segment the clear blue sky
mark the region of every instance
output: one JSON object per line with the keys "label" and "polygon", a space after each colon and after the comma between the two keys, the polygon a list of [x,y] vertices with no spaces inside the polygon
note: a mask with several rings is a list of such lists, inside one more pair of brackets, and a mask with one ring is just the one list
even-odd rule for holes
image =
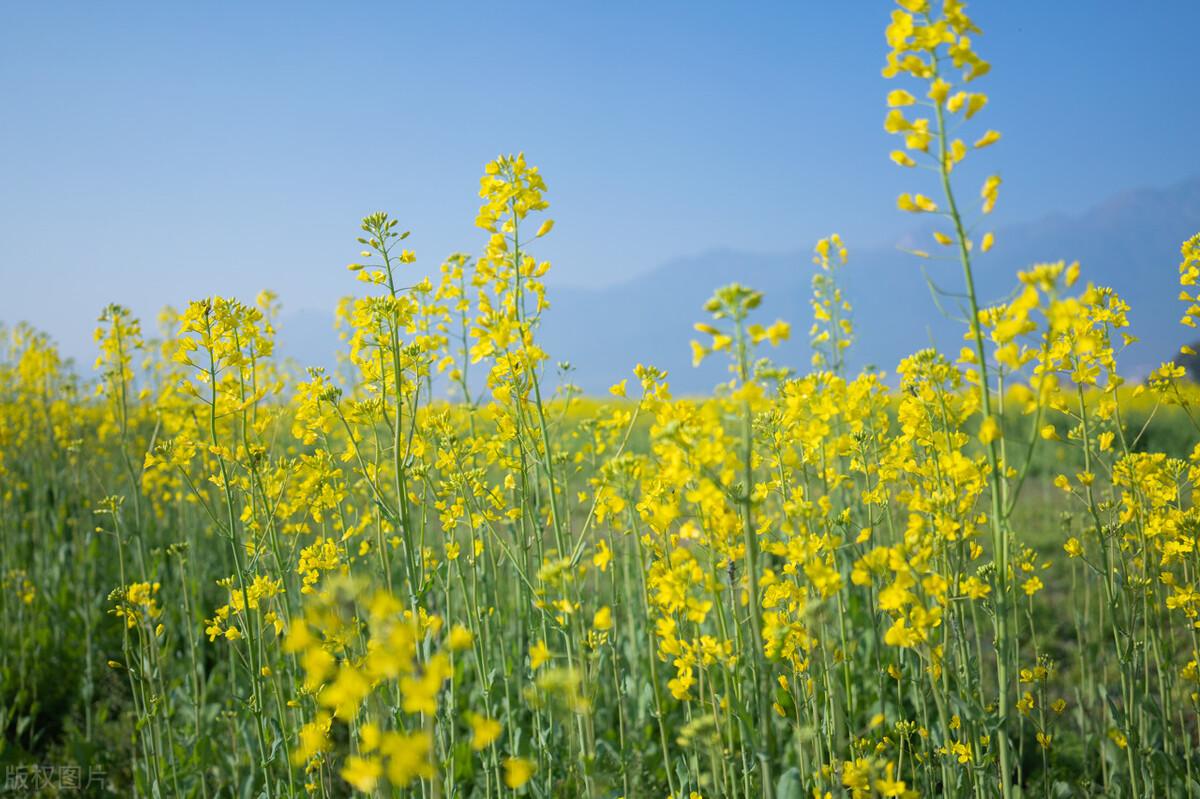
{"label": "clear blue sky", "polygon": [[[914,178],[887,161],[883,31],[891,6],[881,1],[712,3],[694,2],[383,3],[33,2],[7,4],[0,18],[0,321],[28,320],[54,333],[71,353],[85,353],[96,313],[109,300],[121,301],[143,314],[213,292],[251,297],[262,286],[279,290],[287,309],[326,308],[358,286],[343,268],[355,255],[356,220],[371,210],[387,209],[411,229],[421,265],[432,269],[452,250],[478,251],[482,239],[472,226],[480,167],[497,153],[522,150],[546,173],[558,226],[543,248],[560,282],[603,286],[674,258],[721,246],[760,252],[806,250],[817,236],[840,230],[854,248],[888,241],[911,223],[894,210],[894,196]],[[1200,85],[1193,60],[1200,2],[1159,0],[1150,4],[976,0],[970,10],[986,32],[977,49],[996,66],[981,87],[993,96],[985,124],[1006,136],[986,157],[1005,180],[998,221],[1028,220],[1056,210],[1077,211],[1122,189],[1169,184],[1200,172]]]}

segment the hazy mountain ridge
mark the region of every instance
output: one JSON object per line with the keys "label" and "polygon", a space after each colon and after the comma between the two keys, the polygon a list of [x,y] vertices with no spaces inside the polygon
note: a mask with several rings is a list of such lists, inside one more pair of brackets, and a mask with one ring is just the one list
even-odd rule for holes
{"label": "hazy mountain ridge", "polygon": [[[691,367],[688,341],[695,336],[691,325],[703,318],[702,306],[715,287],[736,281],[765,292],[759,319],[766,324],[779,317],[793,323],[793,339],[770,354],[777,361],[803,371],[809,363],[808,330],[811,320],[809,284],[813,269],[809,252],[761,254],[718,250],[672,260],[631,280],[601,290],[549,285],[550,307],[543,318],[542,343],[554,361],[568,361],[575,367],[574,382],[593,394],[630,375],[636,363],[650,363],[671,371],[671,384],[678,393],[701,393],[728,376],[720,359],[714,357],[697,370]],[[1177,271],[1180,242],[1200,230],[1200,176],[1166,188],[1131,191],[1110,197],[1077,215],[1059,214],[997,230],[995,250],[977,259],[976,274],[982,302],[1003,298],[1016,284],[1016,271],[1039,262],[1080,260],[1083,280],[1113,287],[1131,306],[1132,332],[1141,339],[1119,359],[1123,372],[1137,378],[1173,354],[1188,337],[1179,322]],[[849,358],[853,369],[870,363],[891,374],[901,358],[933,342],[951,354],[961,347],[962,322],[941,316],[922,276],[922,267],[941,288],[961,292],[962,276],[958,263],[950,259],[921,260],[896,248],[857,248],[849,241],[850,263],[844,272],[847,295],[853,306],[857,340]],[[303,363],[330,363],[337,340],[329,316],[308,310],[285,315],[280,324],[281,352]],[[904,237],[903,244],[939,255],[926,227]],[[943,306],[954,312],[954,298],[945,298]],[[316,332],[322,318],[326,333]]]}

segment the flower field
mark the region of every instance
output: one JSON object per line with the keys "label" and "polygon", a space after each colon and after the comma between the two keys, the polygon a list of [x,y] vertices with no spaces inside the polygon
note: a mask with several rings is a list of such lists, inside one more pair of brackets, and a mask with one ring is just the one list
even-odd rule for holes
{"label": "flower field", "polygon": [[[771,360],[773,347],[799,332],[758,312],[762,295],[738,283],[720,288],[697,314],[693,359],[726,361],[730,378],[706,397],[674,397],[666,372],[639,364],[602,399],[580,395],[539,345],[539,319],[550,302],[538,242],[553,233],[545,179],[523,155],[501,157],[483,167],[474,255],[452,254],[429,279],[398,220],[378,212],[361,221],[338,322],[344,344],[337,370],[304,369],[275,357],[276,297],[202,299],[161,316],[158,335],[118,304],[101,311],[94,371],[65,364],[49,337],[23,325],[0,329],[0,748],[12,795],[70,795],[66,787],[11,781],[41,764],[69,762],[104,773],[82,789],[95,796],[232,797],[775,797],[1152,797],[1200,795],[1200,519],[1192,494],[1200,475],[1200,393],[1171,362],[1137,386],[1120,378],[1120,353],[1136,336],[1125,302],[1076,263],[1029,264],[1002,301],[976,296],[975,277],[996,241],[987,224],[1002,187],[998,175],[967,183],[957,165],[992,158],[981,35],[959,1],[900,0],[886,27],[886,126],[912,184],[896,205],[933,226],[928,250],[912,257],[953,259],[960,282],[942,289],[965,318],[960,352],[917,351],[888,374],[846,370],[855,314],[840,277],[855,261],[837,234],[815,243],[812,276],[811,365],[801,371]],[[1200,234],[1180,248],[1181,342],[1200,319]]]}

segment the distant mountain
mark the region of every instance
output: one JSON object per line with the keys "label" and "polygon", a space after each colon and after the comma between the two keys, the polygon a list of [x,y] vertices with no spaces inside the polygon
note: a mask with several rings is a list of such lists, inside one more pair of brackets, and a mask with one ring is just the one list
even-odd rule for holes
{"label": "distant mountain", "polygon": [[[575,368],[573,381],[589,392],[598,393],[627,376],[639,361],[668,369],[675,393],[702,393],[727,377],[718,358],[709,359],[699,370],[691,367],[688,341],[695,336],[691,325],[703,318],[702,306],[715,287],[736,281],[765,292],[760,319],[766,324],[779,317],[793,324],[793,340],[771,353],[776,361],[802,370],[808,365],[809,285],[813,269],[808,252],[764,254],[717,250],[668,262],[629,281],[600,290],[551,285],[548,294],[552,306],[544,315],[542,342],[555,361],[568,360]],[[1014,287],[1016,271],[1039,262],[1080,260],[1083,280],[1113,287],[1130,303],[1133,333],[1142,339],[1121,357],[1122,371],[1137,378],[1173,355],[1188,336],[1179,323],[1178,282],[1179,243],[1200,230],[1200,176],[1165,189],[1131,191],[1106,200],[1077,216],[1060,215],[996,230],[996,249],[977,259],[977,283],[984,303],[1004,297]],[[891,374],[902,357],[933,342],[951,354],[961,348],[962,323],[940,314],[922,272],[947,291],[961,291],[961,271],[955,260],[921,260],[895,248],[856,249],[850,241],[850,263],[844,272],[848,297],[854,306],[857,340],[849,358],[852,369],[871,364]],[[336,339],[327,316],[306,310],[281,319],[281,351],[304,363],[329,363]],[[936,248],[926,230],[899,243],[930,251]],[[946,312],[960,314],[952,297],[941,301]],[[319,323],[327,333],[314,332]]]}

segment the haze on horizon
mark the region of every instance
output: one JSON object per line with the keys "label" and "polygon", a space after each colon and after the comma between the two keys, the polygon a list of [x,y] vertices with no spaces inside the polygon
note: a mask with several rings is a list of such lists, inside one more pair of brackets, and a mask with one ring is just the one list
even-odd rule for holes
{"label": "haze on horizon", "polygon": [[[482,164],[502,152],[524,151],[545,173],[557,227],[538,252],[555,263],[551,283],[599,287],[631,278],[676,257],[721,248],[758,252],[802,252],[818,237],[838,230],[854,249],[892,241],[914,224],[893,205],[897,192],[912,188],[912,175],[891,165],[884,131],[883,28],[891,3],[856,4],[756,3],[731,24],[721,5],[702,3],[521,4],[518,14],[472,3],[447,11],[370,2],[347,7],[313,3],[99,5],[74,2],[9,6],[0,30],[0,91],[7,113],[0,135],[0,278],[0,322],[28,321],[54,335],[71,356],[89,353],[92,322],[105,302],[120,301],[149,319],[159,307],[215,292],[251,298],[262,287],[278,291],[287,310],[327,309],[359,288],[343,266],[355,257],[357,221],[370,210],[387,209],[411,231],[420,270],[433,270],[449,252],[479,250],[484,238],[473,226]],[[1135,188],[1171,185],[1200,172],[1200,115],[1189,38],[1200,23],[1200,5],[1181,0],[1159,3],[1131,37],[1125,3],[996,4],[976,1],[972,10],[984,31],[978,49],[997,66],[979,88],[990,95],[987,124],[1005,136],[981,161],[1005,178],[996,225],[1083,210],[1106,197]]]}

